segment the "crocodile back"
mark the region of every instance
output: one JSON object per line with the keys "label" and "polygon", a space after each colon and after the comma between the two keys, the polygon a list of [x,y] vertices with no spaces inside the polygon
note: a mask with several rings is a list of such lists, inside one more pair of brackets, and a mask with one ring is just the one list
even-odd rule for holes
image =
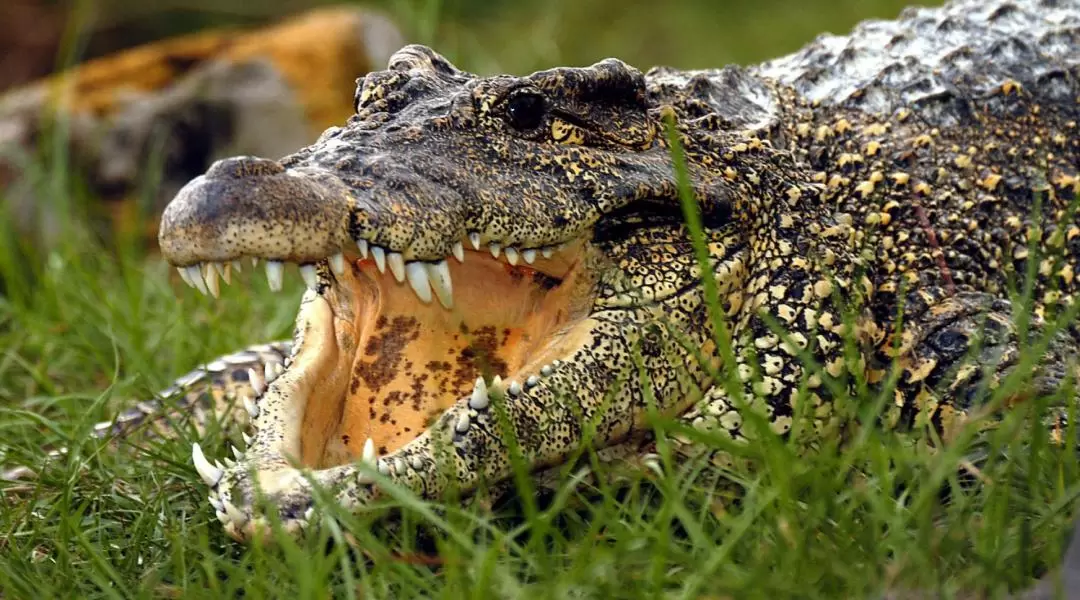
{"label": "crocodile back", "polygon": [[937,125],[949,125],[964,121],[966,100],[991,96],[1011,81],[1019,84],[1041,102],[1076,104],[1080,93],[1080,0],[958,0],[939,8],[908,8],[897,19],[864,21],[847,36],[822,35],[798,52],[759,65],[757,73],[791,86],[808,100],[826,105],[839,104],[871,113],[890,113],[902,107],[914,107],[922,118]]}

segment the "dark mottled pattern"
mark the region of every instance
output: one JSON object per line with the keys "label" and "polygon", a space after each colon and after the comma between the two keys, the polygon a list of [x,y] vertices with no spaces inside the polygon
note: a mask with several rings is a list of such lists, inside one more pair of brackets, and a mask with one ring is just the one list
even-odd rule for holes
{"label": "dark mottled pattern", "polygon": [[373,358],[369,361],[362,360],[355,363],[354,368],[356,376],[353,380],[350,393],[355,394],[361,381],[371,389],[377,391],[390,382],[401,367],[405,357],[403,352],[410,341],[415,340],[419,335],[416,318],[402,317],[395,317],[383,326],[377,326],[375,334],[369,338],[363,351],[365,356]]}
{"label": "dark mottled pattern", "polygon": [[[973,414],[981,381],[994,386],[1018,362],[1022,341],[1015,316],[1028,317],[1035,333],[1074,302],[1080,231],[1069,205],[1080,189],[1080,3],[1060,0],[957,0],[944,9],[909,9],[897,21],[864,23],[848,37],[822,37],[799,53],[755,67],[686,72],[661,67],[644,74],[612,58],[587,68],[558,68],[522,77],[478,77],[461,71],[429,49],[410,45],[393,56],[388,70],[368,75],[358,85],[355,117],[281,162],[239,157],[221,162],[179,194],[162,220],[162,248],[175,265],[248,256],[312,263],[363,241],[402,254],[406,261],[441,261],[470,234],[503,247],[540,248],[580,239],[592,296],[581,344],[546,366],[516,396],[489,382],[489,403],[457,402],[410,444],[377,460],[380,472],[424,497],[437,499],[449,486],[467,491],[510,474],[507,434],[491,407],[502,406],[524,456],[537,469],[562,463],[583,443],[614,449],[638,432],[651,405],[694,426],[749,441],[763,433],[744,425],[747,409],[764,414],[775,433],[787,434],[801,405],[813,436],[835,435],[846,411],[835,405],[831,386],[854,388],[851,373],[882,386],[893,363],[902,370],[884,424],[906,430],[933,425],[948,439]],[[247,458],[213,485],[216,500],[236,504],[222,522],[241,539],[265,524],[252,510],[251,467],[294,528],[304,528],[311,494],[273,448],[298,426],[280,417],[289,400],[278,396],[253,423],[258,433]],[[718,346],[676,192],[676,178],[662,126],[664,115],[674,117],[688,161],[689,180],[704,222],[711,268],[733,338]],[[1053,338],[1025,396],[1055,389],[1075,374],[1078,334],[1068,328]],[[337,486],[338,502],[357,511],[379,491],[361,469],[351,464],[314,472],[320,483]],[[1008,289],[1030,269],[1036,276],[1031,304],[1014,305]],[[710,375],[730,345],[736,385],[720,385]],[[857,340],[857,352],[845,357],[846,339]]]}

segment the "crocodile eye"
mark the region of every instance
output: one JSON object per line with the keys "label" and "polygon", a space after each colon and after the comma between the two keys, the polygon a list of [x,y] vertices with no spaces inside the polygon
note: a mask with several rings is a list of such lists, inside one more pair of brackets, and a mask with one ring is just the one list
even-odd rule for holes
{"label": "crocodile eye", "polygon": [[510,125],[519,130],[531,130],[541,126],[546,113],[546,104],[544,99],[541,95],[530,93],[517,95],[509,100],[506,109],[506,116]]}

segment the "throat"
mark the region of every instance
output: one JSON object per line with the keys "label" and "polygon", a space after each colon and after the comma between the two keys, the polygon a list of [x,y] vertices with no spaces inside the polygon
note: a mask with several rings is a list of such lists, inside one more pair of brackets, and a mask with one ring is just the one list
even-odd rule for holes
{"label": "throat", "polygon": [[[320,293],[333,315],[332,319],[306,320],[303,307],[297,321],[298,331],[305,332],[293,364],[306,370],[301,377],[307,390],[301,430],[300,455],[304,465],[317,469],[342,464],[359,457],[367,439],[371,438],[380,454],[394,451],[421,434],[449,405],[468,395],[477,377],[523,378],[556,356],[573,324],[587,315],[592,295],[592,283],[581,276],[580,269],[569,269],[565,279],[556,279],[533,270],[469,256],[464,262],[450,265],[454,283],[454,306],[449,310],[434,302],[423,302],[404,284],[378,271],[370,261],[351,261],[351,268]],[[332,336],[322,331],[332,323]]]}

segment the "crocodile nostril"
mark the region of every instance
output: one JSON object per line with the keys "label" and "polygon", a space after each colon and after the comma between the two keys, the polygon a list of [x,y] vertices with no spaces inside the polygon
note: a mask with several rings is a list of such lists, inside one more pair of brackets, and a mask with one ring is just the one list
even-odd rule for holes
{"label": "crocodile nostril", "polygon": [[242,178],[255,177],[279,174],[285,171],[285,167],[275,160],[246,156],[241,156],[222,159],[214,162],[206,172],[206,178]]}

